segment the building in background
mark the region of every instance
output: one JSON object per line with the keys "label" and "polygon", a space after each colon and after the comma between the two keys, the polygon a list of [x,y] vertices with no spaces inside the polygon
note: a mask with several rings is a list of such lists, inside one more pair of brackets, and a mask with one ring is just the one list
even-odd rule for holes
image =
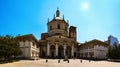
{"label": "building in background", "polygon": [[79,56],[80,58],[91,59],[104,59],[108,58],[106,57],[108,52],[108,47],[110,46],[106,43],[95,39],[88,42],[86,42],[84,43],[79,45]]}
{"label": "building in background", "polygon": [[41,57],[57,58],[64,58],[66,56],[70,57],[68,58],[76,57],[78,53],[76,52],[78,52],[77,49],[78,44],[76,34],[77,33],[76,28],[75,26],[70,26],[70,28],[67,20],[67,23],[65,19],[64,18],[64,14],[62,19],[61,17],[60,19],[60,12],[58,8],[56,11],[56,15],[54,15],[54,17],[50,22],[48,19],[47,28],[48,29],[47,33],[42,33],[41,36],[41,40],[39,41],[41,48],[40,53]]}
{"label": "building in background", "polygon": [[108,40],[106,41],[105,42],[109,44],[111,46],[116,45],[114,44],[119,45],[119,42],[117,38],[111,35],[109,37],[108,35]]}
{"label": "building in background", "polygon": [[38,42],[36,38],[31,34],[27,34],[29,35],[17,36],[16,38],[20,46],[21,52],[22,50],[22,55],[18,56],[21,58],[30,59],[39,59],[39,51],[40,53],[39,48],[40,47]]}

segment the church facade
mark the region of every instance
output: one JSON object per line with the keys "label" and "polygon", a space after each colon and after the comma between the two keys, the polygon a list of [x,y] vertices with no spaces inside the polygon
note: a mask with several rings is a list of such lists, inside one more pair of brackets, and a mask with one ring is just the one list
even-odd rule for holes
{"label": "church facade", "polygon": [[77,55],[77,51],[78,43],[76,39],[77,39],[76,34],[77,36],[76,32],[77,34],[76,27],[74,26],[70,26],[70,28],[67,20],[66,22],[63,15],[63,18],[60,18],[60,12],[58,8],[56,11],[56,14],[53,19],[49,21],[48,19],[47,28],[48,29],[47,33],[42,33],[41,36],[41,40],[39,40],[40,46],[41,46],[40,49],[40,56],[44,58],[48,57],[51,58],[65,58],[63,57],[68,56],[70,58],[76,57]]}

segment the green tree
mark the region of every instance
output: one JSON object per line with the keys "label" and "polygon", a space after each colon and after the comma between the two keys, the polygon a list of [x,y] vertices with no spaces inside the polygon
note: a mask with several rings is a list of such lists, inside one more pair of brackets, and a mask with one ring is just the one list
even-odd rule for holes
{"label": "green tree", "polygon": [[114,45],[109,47],[108,54],[108,58],[113,59],[120,59],[120,45],[117,45],[115,42]]}
{"label": "green tree", "polygon": [[4,58],[6,60],[11,59],[11,57],[20,55],[21,53],[21,51],[18,44],[17,43],[17,42],[13,36],[7,35],[5,36],[0,36],[0,58]]}

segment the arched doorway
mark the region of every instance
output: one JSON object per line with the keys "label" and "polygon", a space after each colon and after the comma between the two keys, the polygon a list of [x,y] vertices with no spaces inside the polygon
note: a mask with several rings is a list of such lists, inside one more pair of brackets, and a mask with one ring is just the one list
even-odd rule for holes
{"label": "arched doorway", "polygon": [[42,50],[42,57],[41,55],[42,58],[45,57],[45,52],[46,51]]}
{"label": "arched doorway", "polygon": [[64,51],[62,50],[64,50],[62,45],[61,44],[58,48],[58,56],[59,58],[63,58],[64,56]]}
{"label": "arched doorway", "polygon": [[53,58],[55,57],[55,47],[56,46],[52,45],[50,47],[50,57]]}
{"label": "arched doorway", "polygon": [[66,50],[66,54],[70,59],[71,57],[71,46],[67,46]]}

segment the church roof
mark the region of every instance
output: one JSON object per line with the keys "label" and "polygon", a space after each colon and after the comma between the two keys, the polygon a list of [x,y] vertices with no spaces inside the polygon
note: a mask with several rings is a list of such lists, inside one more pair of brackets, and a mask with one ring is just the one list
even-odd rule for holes
{"label": "church roof", "polygon": [[79,47],[84,46],[92,44],[97,45],[102,45],[108,47],[110,45],[106,43],[96,39],[89,41],[84,43],[78,46],[81,46]]}
{"label": "church roof", "polygon": [[38,44],[39,44],[37,39],[31,34],[27,34],[27,35],[18,36],[14,39],[17,39],[17,41],[26,41],[26,40],[34,42]]}
{"label": "church roof", "polygon": [[48,23],[48,24],[53,22],[54,23],[55,22],[64,23],[68,24],[65,20],[59,19],[53,19],[49,22]]}

